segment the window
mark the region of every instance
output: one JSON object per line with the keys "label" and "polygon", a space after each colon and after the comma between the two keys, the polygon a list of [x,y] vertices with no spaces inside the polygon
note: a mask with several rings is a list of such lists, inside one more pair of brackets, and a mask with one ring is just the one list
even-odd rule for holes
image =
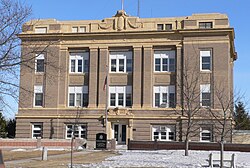
{"label": "window", "polygon": [[88,86],[70,86],[69,89],[69,107],[87,107],[88,105]]}
{"label": "window", "polygon": [[42,137],[43,125],[43,123],[32,123],[32,138]]}
{"label": "window", "polygon": [[73,33],[77,33],[78,31],[78,27],[72,27],[72,31]]}
{"label": "window", "polygon": [[213,28],[213,26],[212,22],[199,22],[199,28],[202,29],[208,29]]}
{"label": "window", "polygon": [[66,127],[66,139],[71,139],[73,136],[74,133],[74,137],[82,139],[85,138],[83,139],[87,139],[87,124],[67,124]]}
{"label": "window", "polygon": [[170,31],[172,30],[172,24],[165,24],[165,30]]}
{"label": "window", "polygon": [[115,107],[119,107],[117,106],[124,107],[131,107],[132,105],[132,86],[110,86],[109,89],[110,95],[109,93],[110,97],[110,103],[109,101],[110,106]]}
{"label": "window", "polygon": [[201,71],[211,71],[211,50],[203,50],[205,51],[200,51],[200,67]]}
{"label": "window", "polygon": [[44,72],[44,54],[36,54],[35,67],[35,72]]}
{"label": "window", "polygon": [[205,128],[207,127],[202,128],[201,126],[200,131],[200,141],[203,142],[212,142],[212,133],[211,128]]}
{"label": "window", "polygon": [[39,106],[39,107],[43,106],[43,86],[34,86],[34,106]]}
{"label": "window", "polygon": [[124,51],[126,52],[110,52],[110,72],[119,72],[121,73],[132,72],[132,52],[128,51]]}
{"label": "window", "polygon": [[154,97],[153,95],[154,100],[153,105],[154,107],[169,108],[169,107],[174,108],[175,106],[175,86],[154,86]]}
{"label": "window", "polygon": [[207,107],[211,106],[211,95],[210,88],[210,84],[205,84],[200,86],[201,96],[200,95],[201,102],[201,106]]}
{"label": "window", "polygon": [[175,72],[175,51],[171,50],[172,51],[155,51],[154,54],[154,68],[155,66],[154,71],[157,72]]}
{"label": "window", "polygon": [[79,26],[81,27],[75,26],[73,26],[72,29],[72,33],[76,33],[80,32],[78,33],[86,32],[86,27],[84,26]]}
{"label": "window", "polygon": [[47,27],[36,27],[35,29],[35,33],[47,33]]}
{"label": "window", "polygon": [[152,140],[167,141],[175,141],[175,126],[173,125],[153,125],[152,128]]}
{"label": "window", "polygon": [[70,53],[70,69],[69,67],[70,73],[80,73],[84,72],[87,73],[89,69],[89,53],[87,52],[84,52],[80,53]]}
{"label": "window", "polygon": [[86,32],[86,27],[84,26],[80,26],[79,31],[80,32]]}
{"label": "window", "polygon": [[159,31],[164,30],[164,24],[157,24],[157,30]]}
{"label": "window", "polygon": [[172,24],[157,24],[157,30],[160,31],[164,30],[171,31],[172,29]]}

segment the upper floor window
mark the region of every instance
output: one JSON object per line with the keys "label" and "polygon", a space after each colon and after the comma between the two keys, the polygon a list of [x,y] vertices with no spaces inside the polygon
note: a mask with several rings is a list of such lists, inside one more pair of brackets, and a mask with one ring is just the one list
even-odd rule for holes
{"label": "upper floor window", "polygon": [[165,50],[167,51],[162,50],[164,51],[154,51],[154,71],[157,72],[175,72],[175,51],[173,50],[169,51]]}
{"label": "upper floor window", "polygon": [[70,64],[69,62],[70,68],[69,67],[70,73],[80,73],[85,72],[85,73],[89,71],[89,52],[83,52],[81,53],[70,53]]}
{"label": "upper floor window", "polygon": [[172,24],[165,24],[165,30],[170,31],[172,30]]}
{"label": "upper floor window", "polygon": [[109,89],[109,105],[112,107],[131,107],[132,105],[132,86],[110,86]]}
{"label": "upper floor window", "polygon": [[152,140],[167,141],[175,141],[175,126],[173,125],[155,125],[153,126],[152,127]]}
{"label": "upper floor window", "polygon": [[175,86],[154,86],[154,93],[153,100],[154,98],[153,106],[156,107],[167,108],[169,107],[174,108],[175,106]]}
{"label": "upper floor window", "polygon": [[164,24],[157,24],[157,30],[159,31],[164,30]]}
{"label": "upper floor window", "polygon": [[69,107],[87,107],[88,105],[88,86],[70,86],[69,89]]}
{"label": "upper floor window", "polygon": [[200,51],[200,67],[201,71],[211,71],[211,63],[212,61],[211,50],[202,50],[204,51]]}
{"label": "upper floor window", "polygon": [[157,30],[160,31],[164,30],[171,31],[172,29],[172,24],[157,24]]}
{"label": "upper floor window", "polygon": [[79,28],[79,32],[86,32],[86,27],[84,26],[80,26]]}
{"label": "upper floor window", "polygon": [[43,125],[43,123],[32,123],[32,138],[35,138],[42,137]]}
{"label": "upper floor window", "polygon": [[43,86],[34,86],[34,106],[39,106],[39,107],[43,106]]}
{"label": "upper floor window", "polygon": [[211,128],[201,127],[200,130],[200,141],[203,142],[212,142],[212,133]]}
{"label": "upper floor window", "polygon": [[133,65],[132,56],[132,52],[130,51],[125,51],[123,52],[110,52],[110,72],[119,72],[121,73],[132,72],[132,63]]}
{"label": "upper floor window", "polygon": [[77,33],[78,31],[78,27],[72,27],[72,31],[73,33]]}
{"label": "upper floor window", "polygon": [[47,27],[36,27],[35,29],[35,33],[47,33]]}
{"label": "upper floor window", "polygon": [[211,22],[199,22],[199,28],[202,29],[208,29],[213,28],[213,23]]}
{"label": "upper floor window", "polygon": [[210,88],[210,84],[204,84],[200,86],[200,90],[201,94],[200,96],[201,102],[201,106],[207,107],[211,106],[211,95]]}
{"label": "upper floor window", "polygon": [[35,72],[44,72],[44,54],[36,54],[35,63]]}
{"label": "upper floor window", "polygon": [[84,26],[79,26],[81,27],[75,26],[73,26],[72,29],[72,33],[76,33],[80,32],[78,33],[86,32],[86,27]]}
{"label": "upper floor window", "polygon": [[67,124],[66,127],[66,139],[72,139],[70,138],[74,137],[82,139],[85,138],[83,139],[87,139],[87,124]]}

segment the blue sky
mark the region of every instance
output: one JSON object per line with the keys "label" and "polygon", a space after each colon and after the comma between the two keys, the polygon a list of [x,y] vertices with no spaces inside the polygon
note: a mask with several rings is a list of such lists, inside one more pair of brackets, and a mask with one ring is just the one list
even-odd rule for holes
{"label": "blue sky", "polygon": [[[250,0],[173,0],[140,0],[140,17],[145,18],[165,17],[184,16],[189,16],[193,13],[220,13],[227,14],[230,22],[230,26],[235,28],[235,46],[238,53],[238,59],[235,63],[234,72],[234,80],[235,88],[245,94],[245,101],[250,105],[250,55],[247,51],[249,44],[250,35],[249,31],[250,25],[249,19],[250,13]],[[54,18],[58,20],[98,20],[113,16],[117,10],[121,9],[121,0],[92,0],[90,1],[84,0],[21,0],[32,6],[33,12],[32,19]],[[124,8],[128,15],[137,16],[138,0],[124,0]],[[13,111],[17,111],[16,107]]]}

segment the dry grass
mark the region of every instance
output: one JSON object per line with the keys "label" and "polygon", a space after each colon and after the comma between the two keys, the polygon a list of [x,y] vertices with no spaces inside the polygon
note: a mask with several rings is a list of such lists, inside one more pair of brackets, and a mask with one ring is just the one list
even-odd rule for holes
{"label": "dry grass", "polygon": [[[70,163],[70,153],[66,154],[57,155],[52,157],[52,155],[57,153],[58,154],[57,152],[62,152],[66,153],[70,151],[49,151],[48,155],[48,159],[47,161],[43,161],[39,158],[31,159],[27,162],[13,162],[5,163],[6,167],[11,168],[17,168],[15,167],[22,168],[51,168],[49,167],[56,168],[67,167]],[[84,164],[97,163],[102,161],[106,158],[112,156],[117,155],[117,153],[116,152],[108,151],[93,151],[91,152],[74,152],[73,157],[73,164]],[[33,158],[39,155],[38,157],[41,157],[41,151],[33,151],[32,153],[28,152],[22,153],[24,152],[16,152],[11,154],[16,156],[12,158],[15,158],[22,157],[22,159]]]}
{"label": "dry grass", "polygon": [[[42,151],[37,151],[39,150],[33,151],[35,150],[21,151],[9,151],[3,150],[2,153],[3,153],[3,157],[4,161],[18,160],[23,159],[39,157],[43,156],[42,155]],[[49,149],[48,153],[48,157],[49,156],[55,155],[68,153],[71,151],[50,151]]]}

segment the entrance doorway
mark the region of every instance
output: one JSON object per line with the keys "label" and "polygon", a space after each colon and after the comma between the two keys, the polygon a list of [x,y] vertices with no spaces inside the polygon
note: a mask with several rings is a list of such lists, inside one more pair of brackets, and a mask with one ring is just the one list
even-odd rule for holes
{"label": "entrance doorway", "polygon": [[113,127],[114,135],[113,135],[116,140],[117,144],[126,144],[126,125],[122,124],[113,124]]}

